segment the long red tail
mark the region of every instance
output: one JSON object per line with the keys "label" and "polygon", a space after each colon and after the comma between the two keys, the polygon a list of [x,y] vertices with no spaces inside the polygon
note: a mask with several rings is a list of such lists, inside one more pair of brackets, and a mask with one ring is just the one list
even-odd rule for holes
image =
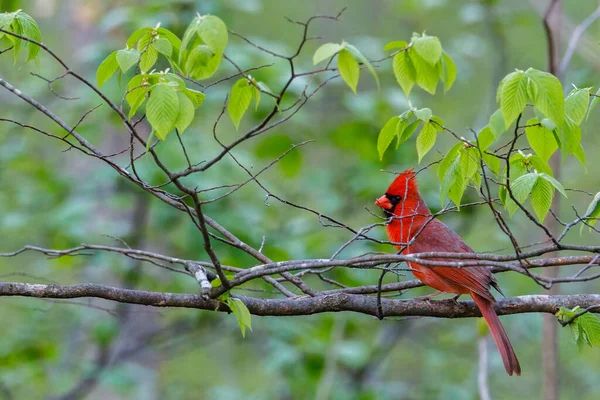
{"label": "long red tail", "polygon": [[488,326],[500,353],[507,373],[512,376],[514,372],[517,375],[521,375],[521,370],[520,365],[509,339],[494,309],[493,303],[475,293],[470,293],[475,302],[478,306]]}

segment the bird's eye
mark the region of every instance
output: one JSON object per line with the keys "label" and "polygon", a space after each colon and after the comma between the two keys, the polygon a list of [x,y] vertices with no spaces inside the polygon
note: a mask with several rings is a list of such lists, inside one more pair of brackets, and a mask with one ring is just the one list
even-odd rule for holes
{"label": "bird's eye", "polygon": [[386,194],[386,196],[390,201],[393,205],[395,205],[399,203],[402,199],[402,196],[396,195],[394,195]]}

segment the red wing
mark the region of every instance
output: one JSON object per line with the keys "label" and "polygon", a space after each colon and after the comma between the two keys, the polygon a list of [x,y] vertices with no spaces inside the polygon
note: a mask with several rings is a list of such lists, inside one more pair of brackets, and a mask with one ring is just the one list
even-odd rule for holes
{"label": "red wing", "polygon": [[[415,241],[410,247],[410,253],[430,252],[434,251],[443,252],[459,252],[470,253],[474,251],[463,241],[461,237],[440,221],[434,219],[424,228]],[[492,280],[492,276],[488,267],[466,267],[462,268],[446,267],[428,267],[451,286],[457,286],[465,288],[478,294],[484,298],[493,301],[494,299],[490,291],[490,285]],[[438,261],[463,261],[465,260],[435,259]]]}

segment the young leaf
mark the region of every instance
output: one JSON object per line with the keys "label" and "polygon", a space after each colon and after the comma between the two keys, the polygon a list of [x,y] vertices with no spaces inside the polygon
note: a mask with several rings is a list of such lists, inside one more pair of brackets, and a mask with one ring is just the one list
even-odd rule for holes
{"label": "young leaf", "polygon": [[527,160],[530,166],[538,172],[543,173],[545,173],[551,176],[553,176],[553,172],[549,164],[548,165],[548,161],[537,155],[531,155]]}
{"label": "young leaf", "polygon": [[319,47],[315,52],[313,56],[313,66],[323,61],[332,57],[342,50],[343,46],[339,44],[333,43],[326,43]]}
{"label": "young leaf", "polygon": [[130,48],[134,48],[142,36],[147,35],[149,36],[152,29],[153,28],[145,27],[137,30],[129,37],[126,43],[127,47]]}
{"label": "young leaf", "polygon": [[445,52],[443,52],[442,57],[442,63],[443,73],[441,77],[442,81],[444,85],[444,91],[446,92],[450,90],[454,83],[457,75],[457,70],[456,66],[454,62],[449,55]]}
{"label": "young leaf", "polygon": [[117,51],[116,58],[117,62],[123,73],[127,72],[130,68],[137,64],[140,59],[140,53],[135,49],[122,49]]}
{"label": "young leaf", "polygon": [[418,110],[414,110],[414,114],[416,117],[424,122],[429,122],[432,118],[432,110],[429,108],[423,108]]}
{"label": "young leaf", "polygon": [[582,123],[587,111],[590,96],[590,92],[589,88],[585,89],[576,89],[572,90],[565,100],[564,105],[565,115],[578,125]]}
{"label": "young leaf", "polygon": [[600,88],[599,88],[594,95],[589,105],[586,116],[586,121],[592,111],[600,100]]}
{"label": "young leaf", "polygon": [[477,171],[479,164],[479,152],[476,148],[472,147],[466,147],[462,146],[464,147],[460,151],[460,159],[459,166],[463,177],[466,181],[470,180]]}
{"label": "young leaf", "polygon": [[492,155],[484,153],[482,158],[485,163],[491,171],[492,171],[497,175],[501,174],[500,173],[501,164],[500,159]]}
{"label": "young leaf", "polygon": [[119,66],[117,62],[116,55],[117,57],[117,50],[108,56],[99,66],[96,73],[97,83],[100,88],[111,76],[112,76]]}
{"label": "young leaf", "polygon": [[145,51],[142,52],[139,64],[140,70],[145,73],[149,71],[153,67],[156,62],[158,58],[158,53],[156,49],[153,44],[149,44],[145,47]]}
{"label": "young leaf", "polygon": [[406,41],[401,40],[399,41],[393,41],[388,43],[384,46],[384,50],[387,51],[395,49],[402,49],[406,48],[408,44],[407,43]]}
{"label": "young leaf", "polygon": [[440,181],[443,181],[446,174],[446,172],[454,160],[459,154],[459,151],[463,148],[464,144],[462,142],[458,142],[449,150],[442,160],[439,167],[438,172],[438,177]]}
{"label": "young leaf", "polygon": [[409,56],[407,51],[405,51],[395,55],[393,59],[393,69],[395,77],[407,97],[410,93],[415,82],[416,78],[416,72],[411,60]]}
{"label": "young leaf", "polygon": [[401,133],[399,133],[398,145],[404,142],[410,138],[416,130],[421,122],[420,120],[416,120],[408,125]]}
{"label": "young leaf", "polygon": [[510,126],[517,116],[522,113],[526,105],[527,95],[527,78],[523,71],[515,71],[508,75],[503,79],[500,94],[500,108],[505,120],[505,126]]}
{"label": "young leaf", "polygon": [[355,59],[365,65],[375,80],[378,88],[379,88],[379,80],[376,72],[367,58],[363,56],[361,52],[354,46],[350,44],[345,44],[345,47]]}
{"label": "young leaf", "polygon": [[360,71],[358,63],[350,53],[345,48],[338,53],[338,59],[337,57],[339,71],[342,78],[356,95],[356,90],[359,79],[359,75]]}
{"label": "young leaf", "polygon": [[499,109],[494,112],[490,118],[488,126],[496,139],[498,138],[506,131],[507,127],[501,109]]}
{"label": "young leaf", "polygon": [[171,42],[166,38],[157,38],[153,43],[154,46],[157,51],[162,54],[169,58],[171,58],[173,52],[173,48]]}
{"label": "young leaf", "polygon": [[168,30],[164,28],[158,28],[157,31],[160,36],[160,38],[164,38],[168,40],[171,45],[172,51],[170,56],[174,60],[178,60],[181,45],[181,41],[175,34]]}
{"label": "young leaf", "polygon": [[[584,220],[590,227],[595,225],[597,221],[600,216],[600,192],[598,192],[590,204],[584,216],[588,217]],[[582,225],[582,230],[584,225]]]}
{"label": "young leaf", "polygon": [[415,69],[416,75],[415,79],[417,84],[422,88],[429,93],[433,95],[435,94],[437,85],[439,79],[439,75],[436,66],[432,65],[427,61],[420,56],[417,52],[411,50],[409,53],[410,59]]}
{"label": "young leaf", "polygon": [[228,42],[228,34],[226,25],[221,19],[213,15],[206,15],[198,17],[198,22],[196,27],[196,31],[204,43],[210,47],[214,53],[222,54],[226,49]]}
{"label": "young leaf", "polygon": [[149,123],[155,131],[158,138],[164,140],[168,134],[173,128],[179,113],[179,98],[175,89],[166,83],[159,83],[152,90],[146,108],[146,113]]}
{"label": "young leaf", "polygon": [[[17,12],[10,12],[12,13],[4,12],[5,13],[0,12],[0,29],[9,30],[10,30],[10,26],[13,24],[15,17],[16,19]],[[4,37],[4,33],[0,32],[0,38]]]}
{"label": "young leaf", "polygon": [[458,156],[453,159],[444,175],[441,188],[440,196],[441,204],[443,206],[446,195],[454,202],[456,206],[460,208],[460,205],[465,186],[465,180],[462,174],[460,166],[460,156]]}
{"label": "young leaf", "polygon": [[253,98],[254,86],[250,84],[246,78],[242,78],[236,82],[232,89],[228,104],[228,113],[237,130],[240,122],[242,118],[249,106]]}
{"label": "young leaf", "polygon": [[442,55],[442,47],[440,42],[438,38],[434,36],[425,35],[418,37],[413,37],[412,42],[414,48],[417,53],[426,61],[431,65],[435,65],[440,59]]}
{"label": "young leaf", "polygon": [[191,78],[199,80],[206,79],[213,75],[217,70],[222,59],[222,54],[213,53],[209,46],[203,44],[195,47],[188,55],[184,65],[184,70]]}
{"label": "young leaf", "polygon": [[248,309],[244,303],[240,300],[236,298],[231,297],[227,299],[227,304],[236,317],[243,337],[245,336],[246,327],[252,330],[251,323],[251,315]]}
{"label": "young leaf", "polygon": [[540,222],[543,222],[546,216],[549,211],[552,204],[552,200],[554,195],[554,188],[551,183],[544,179],[537,179],[533,188],[531,192],[531,204],[536,215]]}
{"label": "young leaf", "polygon": [[[261,90],[256,86],[252,89],[254,89],[253,93],[253,97],[255,101],[255,111],[257,111],[260,103],[261,95]],[[258,85],[258,83],[255,84]]]}
{"label": "young leaf", "polygon": [[182,90],[182,93],[186,95],[191,101],[195,109],[201,106],[206,96],[204,93],[190,89],[185,88],[187,89]]}
{"label": "young leaf", "polygon": [[424,123],[420,133],[417,138],[416,145],[418,156],[419,164],[422,159],[430,150],[434,146],[437,136],[437,130],[432,122],[428,121],[429,122]]}
{"label": "young leaf", "polygon": [[529,85],[533,86],[534,90],[529,91],[531,99],[535,107],[559,126],[563,124],[565,111],[563,92],[562,86],[559,80],[552,74],[529,68],[525,73],[529,80]]}
{"label": "young leaf", "polygon": [[383,155],[391,143],[394,138],[397,134],[397,128],[400,121],[400,117],[395,116],[388,120],[387,122],[381,130],[378,137],[377,145],[377,149],[381,160],[383,157]]}
{"label": "young leaf", "polygon": [[558,148],[556,141],[552,132],[543,126],[541,126],[536,118],[533,118],[526,122],[527,127],[525,129],[527,139],[533,150],[543,159],[547,161]]}
{"label": "young leaf", "polygon": [[529,173],[519,177],[511,183],[511,190],[513,194],[517,201],[521,202],[521,203],[525,201],[531,192],[539,177],[538,173]]}
{"label": "young leaf", "polygon": [[561,183],[558,181],[553,177],[548,174],[544,173],[540,173],[539,176],[550,183],[567,199],[567,195]]}
{"label": "young leaf", "polygon": [[489,126],[486,126],[477,136],[479,148],[483,151],[487,150],[492,143],[494,142],[495,138],[494,133],[493,135],[492,131]]}
{"label": "young leaf", "polygon": [[175,122],[175,128],[177,128],[180,134],[183,134],[185,130],[190,125],[193,120],[195,112],[194,106],[191,100],[182,92],[178,92],[179,112],[177,118]]}
{"label": "young leaf", "polygon": [[[19,33],[29,38],[38,42],[41,42],[41,33],[35,20],[27,14],[20,11],[16,13],[16,17],[13,22],[13,24],[19,26]],[[28,48],[28,56],[26,62],[33,60],[38,54],[40,49],[39,45],[34,44],[30,42],[25,42],[22,44]],[[18,53],[16,45],[15,47],[15,61]],[[20,45],[22,41],[18,39]]]}

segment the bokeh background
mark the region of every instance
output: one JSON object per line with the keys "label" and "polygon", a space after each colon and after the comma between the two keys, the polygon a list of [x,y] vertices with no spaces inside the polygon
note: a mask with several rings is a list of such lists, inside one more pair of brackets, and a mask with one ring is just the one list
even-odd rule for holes
{"label": "bokeh background", "polygon": [[[96,379],[81,399],[476,399],[477,395],[478,332],[476,319],[388,318],[382,321],[362,315],[346,313],[296,317],[252,317],[253,330],[243,340],[234,316],[195,310],[164,309],[119,305],[97,300],[58,301],[0,298],[0,398],[17,399],[65,395],[91,373]],[[182,1],[116,1],[2,0],[0,11],[24,10],[39,22],[44,41],[74,69],[94,81],[97,65],[139,27],[161,25],[180,35],[197,12],[217,14],[231,29],[270,49],[290,53],[300,38],[300,29],[283,18],[302,20],[316,14],[334,14],[348,5],[341,22],[321,21],[314,23],[312,33],[337,42],[344,40],[356,45],[369,59],[382,59],[385,42],[409,39],[413,31],[437,35],[458,66],[458,80],[452,91],[431,96],[417,88],[410,97],[414,105],[431,107],[453,130],[468,138],[471,128],[481,128],[495,109],[495,88],[502,77],[516,68],[546,68],[546,44],[541,17],[547,1],[375,0],[284,1],[270,0]],[[83,243],[118,245],[114,238],[123,238],[129,245],[182,258],[205,259],[200,236],[187,216],[134,189],[104,165],[39,135],[4,123],[0,129],[0,252],[14,251],[26,244],[65,249]],[[373,200],[383,192],[393,177],[380,169],[397,171],[418,165],[413,139],[379,160],[376,149],[377,134],[387,119],[405,110],[408,104],[393,77],[390,60],[377,68],[382,84],[379,92],[370,76],[363,71],[357,97],[340,80],[331,83],[288,123],[234,150],[240,160],[257,171],[295,143],[310,139],[315,142],[294,151],[261,178],[272,192],[359,227],[378,221],[363,208],[373,209]],[[317,217],[269,200],[259,188],[250,184],[230,197],[206,207],[206,212],[245,241],[257,247],[265,236],[265,253],[275,260],[328,257],[351,236],[346,231],[322,226]],[[191,278],[108,254],[50,259],[38,254],[24,254],[14,258],[0,258],[0,279],[30,282],[94,282],[162,291],[197,292],[197,284]],[[542,391],[541,366],[542,316],[525,314],[502,318],[524,368],[522,378],[507,377],[493,343],[489,339],[490,391],[494,399],[540,399]],[[90,108],[102,102],[88,90],[69,78],[53,85],[63,96],[80,97],[75,101],[59,100],[33,72],[52,78],[62,71],[45,53],[37,64],[13,65],[11,53],[0,55],[0,76],[45,104],[72,125]],[[588,348],[578,351],[566,329],[560,329],[560,362],[562,398],[595,399],[599,397],[600,350]],[[477,251],[507,251],[510,244],[494,223],[487,208],[464,208],[443,217]],[[210,89],[195,121],[183,138],[194,161],[211,158],[217,149],[210,129],[233,81]],[[600,152],[600,140],[594,128],[600,121],[597,111],[584,128],[584,145],[589,161],[587,171],[574,158],[564,162],[562,176],[565,187],[597,192],[600,185],[596,160]],[[587,32],[563,81],[565,88],[599,85],[599,29],[596,23]],[[85,119],[78,132],[108,152],[124,149],[129,140],[118,119],[104,105]],[[275,62],[273,67],[252,73],[276,91],[287,78],[287,66],[231,36],[227,54],[244,68]],[[46,118],[6,91],[0,91],[0,115],[59,132]],[[243,181],[247,177],[230,159],[224,159],[217,167],[188,181],[204,188]],[[563,1],[564,42],[573,28],[599,5],[595,0]],[[498,280],[508,296],[542,293],[532,281],[518,274],[502,274]],[[439,209],[439,187],[434,169],[419,175],[422,193],[432,209]],[[339,270],[329,276],[350,285],[374,284],[379,274],[367,271]],[[522,243],[542,240],[540,232],[517,213],[510,223]],[[185,162],[174,136],[157,149],[171,167],[183,167]],[[575,218],[570,205],[583,212],[591,198],[572,191],[560,210],[565,221]],[[218,243],[216,248],[226,264],[252,267],[253,259]],[[270,111],[270,101],[264,96],[260,107],[243,118],[242,131]],[[157,184],[163,179],[148,157],[140,161],[137,170]],[[563,293],[598,292],[598,282],[563,285]],[[391,249],[360,242],[344,252],[344,256]],[[102,90],[114,100],[119,99],[124,89],[114,77]],[[218,133],[227,143],[238,135],[227,118]],[[300,60],[307,71],[318,42],[309,42]],[[236,293],[272,297],[261,285],[250,285]],[[598,239],[577,230],[568,239],[577,243],[595,243]],[[445,153],[453,138],[441,136],[436,148]],[[236,72],[225,63],[214,79]],[[441,158],[440,153],[432,151],[422,164]],[[402,295],[407,297],[431,292],[421,288]],[[477,201],[477,194],[470,189],[463,201]],[[304,84],[300,81],[291,91],[299,94]],[[413,279],[409,273],[388,279]],[[383,239],[383,228],[374,234]]]}

